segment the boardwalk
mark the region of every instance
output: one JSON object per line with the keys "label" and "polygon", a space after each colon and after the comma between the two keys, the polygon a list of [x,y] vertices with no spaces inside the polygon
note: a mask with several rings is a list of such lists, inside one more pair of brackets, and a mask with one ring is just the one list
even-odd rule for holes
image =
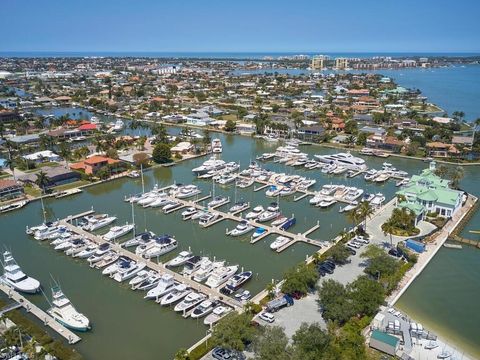
{"label": "boardwalk", "polygon": [[[145,262],[149,268],[160,273],[167,273],[172,275],[175,279],[175,280],[203,293],[214,299],[219,299],[227,305],[237,309],[242,307],[242,304],[238,301],[222,294],[219,290],[210,288],[189,278],[183,276],[169,269],[161,262],[157,263],[152,260],[153,259],[148,260],[121,247],[120,244],[111,244],[113,249],[119,254],[130,258],[138,262]],[[62,225],[67,227],[72,231],[99,245],[107,242],[99,236],[90,233],[76,226],[65,220],[61,220]]]}
{"label": "boardwalk", "polygon": [[66,339],[70,344],[74,344],[80,341],[82,339],[80,337],[59,323],[52,317],[41,309],[32,303],[27,299],[14,290],[9,287],[5,285],[0,283],[0,289],[11,299],[12,299],[25,309],[28,312],[34,315],[43,323],[48,326],[55,331],[60,335]]}

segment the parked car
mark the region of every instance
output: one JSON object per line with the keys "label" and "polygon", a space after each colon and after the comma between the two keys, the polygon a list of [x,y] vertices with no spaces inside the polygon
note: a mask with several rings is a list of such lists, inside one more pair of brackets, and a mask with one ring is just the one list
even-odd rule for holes
{"label": "parked car", "polygon": [[368,239],[362,236],[356,236],[354,239],[355,242],[366,244],[368,244],[371,242]]}
{"label": "parked car", "polygon": [[333,274],[334,273],[334,269],[324,264],[319,267],[319,271],[320,270],[324,272],[329,274]]}
{"label": "parked car", "polygon": [[351,241],[347,243],[347,246],[352,247],[358,249],[362,246],[358,243],[354,241]]}
{"label": "parked car", "polygon": [[267,322],[272,323],[276,320],[275,319],[274,315],[268,312],[264,312],[260,313],[259,317],[263,320]]}
{"label": "parked car", "polygon": [[218,360],[244,360],[245,356],[241,353],[231,350],[219,347],[217,347],[213,349],[212,353],[212,357]]}
{"label": "parked car", "polygon": [[389,255],[399,258],[403,256],[404,256],[404,255],[403,251],[397,248],[393,248],[388,251],[388,253]]}
{"label": "parked car", "polygon": [[356,251],[352,248],[348,246],[346,246],[346,248],[350,253],[352,255],[356,255]]}

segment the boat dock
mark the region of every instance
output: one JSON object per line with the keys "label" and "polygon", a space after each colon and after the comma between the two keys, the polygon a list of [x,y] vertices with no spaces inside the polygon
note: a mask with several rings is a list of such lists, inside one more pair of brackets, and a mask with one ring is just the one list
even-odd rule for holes
{"label": "boat dock", "polygon": [[80,341],[82,339],[73,332],[68,329],[55,320],[55,319],[38,307],[32,303],[30,301],[13,289],[9,287],[4,284],[0,283],[0,288],[9,298],[14,300],[19,306],[11,305],[11,309],[2,309],[2,315],[7,311],[22,307],[28,312],[36,316],[44,325],[48,326],[68,341],[69,344],[74,344]]}
{"label": "boat dock", "polygon": [[[175,272],[169,269],[161,262],[154,262],[153,259],[148,260],[140,256],[121,247],[120,244],[110,243],[113,249],[120,255],[128,257],[138,262],[145,262],[150,269],[161,273],[167,273],[173,276],[175,280],[188,286],[195,290],[205,294],[211,298],[218,299],[222,302],[231,307],[238,309],[244,305],[235,299],[226,296],[217,289],[213,289]],[[80,217],[76,214],[75,216],[64,219],[60,221],[63,225],[69,228],[72,232],[76,233],[99,245],[110,242],[108,242],[102,239],[102,237],[88,232],[72,224],[68,219]]]}

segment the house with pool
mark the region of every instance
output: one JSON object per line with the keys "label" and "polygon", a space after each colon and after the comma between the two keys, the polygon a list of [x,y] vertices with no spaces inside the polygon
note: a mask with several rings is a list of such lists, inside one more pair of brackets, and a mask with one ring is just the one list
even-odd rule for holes
{"label": "house with pool", "polygon": [[396,192],[397,198],[402,200],[397,202],[397,206],[407,208],[416,214],[416,222],[422,220],[426,214],[434,212],[443,217],[450,218],[461,208],[464,196],[464,192],[450,188],[448,180],[442,178],[435,174],[435,162],[432,161],[428,169],[424,169],[420,175],[413,175],[408,184]]}

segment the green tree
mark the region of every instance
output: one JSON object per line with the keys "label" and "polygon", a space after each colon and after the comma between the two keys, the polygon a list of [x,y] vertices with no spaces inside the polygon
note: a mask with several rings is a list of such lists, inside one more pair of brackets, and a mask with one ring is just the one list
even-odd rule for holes
{"label": "green tree", "polygon": [[366,228],[367,219],[371,217],[375,212],[374,208],[373,208],[369,202],[363,201],[359,204],[359,205],[357,209],[359,217],[364,220],[364,228]]}
{"label": "green tree", "polygon": [[43,194],[45,191],[45,189],[48,185],[50,181],[46,173],[41,170],[36,175],[36,180],[35,182],[37,185],[42,191]]}
{"label": "green tree", "polygon": [[358,133],[358,127],[357,122],[353,120],[350,120],[345,123],[345,132],[349,134],[353,134],[354,135]]}
{"label": "green tree", "polygon": [[239,314],[235,312],[231,312],[219,321],[213,329],[212,336],[212,340],[215,345],[239,351],[243,351],[245,348],[245,344],[253,341],[255,334],[255,329],[250,325],[251,320],[250,315],[245,313]]}
{"label": "green tree", "polygon": [[224,127],[225,131],[230,132],[231,132],[235,131],[236,127],[236,122],[230,119],[228,120],[227,120],[225,125]]}
{"label": "green tree", "polygon": [[350,254],[349,250],[342,244],[337,244],[330,249],[329,254],[335,263],[341,264],[345,264],[349,258]]}
{"label": "green tree", "polygon": [[174,360],[189,360],[189,354],[187,350],[188,349],[181,348],[176,352],[174,356]]}
{"label": "green tree", "polygon": [[72,152],[70,147],[67,143],[63,142],[59,144],[58,153],[65,161],[65,165],[68,169],[69,161],[72,157]]}
{"label": "green tree", "polygon": [[459,166],[457,166],[450,176],[451,178],[451,184],[450,182],[451,187],[455,189],[459,189],[460,183],[464,176],[464,171],[463,167]]}
{"label": "green tree", "polygon": [[356,144],[360,146],[365,146],[367,141],[368,135],[368,134],[364,132],[360,132],[357,137],[357,139]]}
{"label": "green tree", "polygon": [[326,359],[325,354],[326,351],[329,346],[331,340],[331,336],[322,329],[319,323],[308,324],[303,323],[293,336],[292,339],[294,351],[293,352],[293,360],[317,360]]}
{"label": "green tree", "polygon": [[371,279],[366,276],[361,276],[347,286],[347,291],[352,301],[352,306],[358,316],[373,316],[377,311],[379,307],[384,301],[385,292],[383,286],[378,282]]}
{"label": "green tree", "polygon": [[255,356],[254,360],[289,360],[291,350],[288,344],[288,339],[281,327],[275,326],[271,327],[265,327],[261,333],[254,338],[253,347]]}
{"label": "green tree", "polygon": [[163,143],[160,143],[155,146],[153,150],[152,157],[153,161],[160,164],[167,163],[171,162],[171,153],[170,148],[167,144]]}
{"label": "green tree", "polygon": [[448,167],[442,164],[435,169],[435,174],[440,177],[442,178],[446,178],[448,175],[449,171]]}
{"label": "green tree", "polygon": [[318,279],[318,273],[313,266],[312,266],[303,263],[299,265],[288,270],[287,271],[284,276],[284,281],[282,285],[282,292],[289,294],[295,292],[299,292],[305,294],[313,287]]}
{"label": "green tree", "polygon": [[340,283],[332,279],[328,279],[322,283],[318,290],[318,302],[324,319],[339,322],[337,323],[342,324],[349,320],[354,315],[354,311],[348,298],[346,288]]}

